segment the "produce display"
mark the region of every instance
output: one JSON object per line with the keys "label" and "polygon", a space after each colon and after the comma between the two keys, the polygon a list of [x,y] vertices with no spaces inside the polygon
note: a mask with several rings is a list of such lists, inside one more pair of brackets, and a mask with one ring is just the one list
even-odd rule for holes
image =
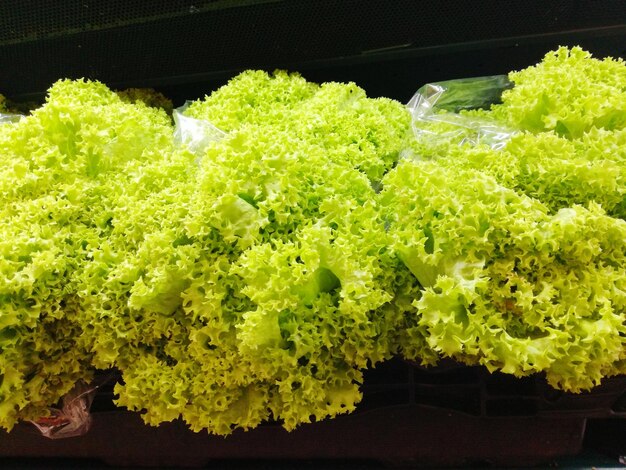
{"label": "produce display", "polygon": [[465,140],[448,121],[422,121],[401,103],[385,98],[370,99],[355,83],[309,83],[297,73],[246,71],[212,94],[183,108],[184,117],[209,122],[222,133],[199,150],[177,140],[170,102],[161,95],[134,89],[116,93],[97,81],[61,80],[51,87],[45,103],[14,123],[0,120],[0,426],[10,430],[18,421],[39,419],[80,381],[89,382],[99,370],[118,369],[122,379],[115,387],[117,405],[139,412],[149,425],[181,418],[192,430],[224,435],[274,420],[288,429],[353,411],[361,398],[363,371],[397,355],[429,367],[445,357],[518,376],[543,373],[554,388],[575,392],[590,390],[605,377],[626,373],[626,65],[621,59],[596,59],[578,48],[560,48],[535,66],[509,75],[512,85],[490,109],[463,111],[458,115],[514,130],[502,146]]}

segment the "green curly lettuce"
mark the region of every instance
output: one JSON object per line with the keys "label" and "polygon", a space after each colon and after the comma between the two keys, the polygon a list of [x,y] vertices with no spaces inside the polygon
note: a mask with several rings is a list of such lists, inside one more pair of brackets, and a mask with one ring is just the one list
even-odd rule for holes
{"label": "green curly lettuce", "polygon": [[329,160],[356,168],[366,174],[373,184],[377,184],[385,173],[392,167],[407,144],[409,133],[410,115],[398,102],[384,98],[369,99],[361,88],[352,83],[345,84],[332,82],[319,85],[311,84],[298,75],[277,71],[272,75],[259,71],[247,71],[232,79],[229,84],[202,100],[193,103],[183,112],[186,116],[207,120],[219,128],[228,132],[247,126],[257,126],[264,129],[283,130],[291,134],[291,138],[299,138],[306,142],[315,143],[328,154]]}
{"label": "green curly lettuce", "polygon": [[[599,204],[610,216],[626,219],[625,128],[626,66],[621,59],[595,59],[579,48],[561,48],[550,53],[537,65],[509,75],[514,87],[503,92],[502,102],[487,110],[466,111],[458,115],[444,115],[441,122],[415,119],[414,126],[422,133],[411,144],[412,154],[415,159],[436,160],[445,166],[476,169],[494,176],[502,185],[522,192],[543,202],[554,212],[575,204],[587,205],[591,203]],[[477,118],[505,126],[514,126],[525,131],[510,136],[509,140],[496,148],[486,140],[471,138],[466,128],[456,125]]]}
{"label": "green curly lettuce", "polygon": [[437,146],[421,147],[421,159],[437,161],[440,166],[473,169],[493,176],[500,184],[540,200],[554,212],[577,203],[586,206],[591,203],[599,204],[611,216],[624,219],[626,215],[626,179],[624,130],[614,131],[595,129],[574,141],[549,133],[515,135],[502,149],[496,150],[483,145],[474,146],[464,145],[460,146],[441,143]]}
{"label": "green curly lettuce", "polygon": [[426,340],[432,349],[447,357],[520,376],[543,372],[553,386],[570,391],[585,390],[597,385],[603,377],[623,372],[626,294],[624,277],[626,222],[607,216],[597,205],[565,207],[552,216],[543,204],[500,185],[492,178],[477,171],[442,167],[434,163],[405,161],[386,176],[381,197],[389,216],[389,232],[399,256],[425,289],[415,300],[416,323],[426,329]]}
{"label": "green curly lettuce", "polygon": [[137,161],[151,159],[146,149],[164,147],[173,134],[167,116],[144,106],[125,104],[114,93],[98,82],[61,80],[50,89],[46,103],[18,122],[2,128],[0,135],[0,216],[3,221],[0,230],[0,372],[3,378],[0,385],[0,426],[10,429],[18,419],[33,419],[46,414],[48,406],[53,405],[80,380],[88,380],[93,374],[91,345],[86,342],[82,288],[77,278],[93,255],[92,249],[109,233],[111,226],[111,207],[104,202],[113,182]]}
{"label": "green curly lettuce", "polygon": [[532,132],[554,132],[567,138],[578,138],[593,128],[601,128],[609,130],[617,130],[626,127],[626,66],[622,59],[608,57],[601,60],[593,58],[590,53],[578,47],[562,47],[547,54],[540,63],[517,72],[509,73],[509,79],[514,83],[514,87],[502,93],[502,104],[493,106],[494,114],[515,127]]}
{"label": "green curly lettuce", "polygon": [[[123,379],[115,387],[118,404],[138,413],[151,425],[182,418],[192,430],[224,435],[272,420],[288,428],[353,411],[360,400],[363,371],[397,354],[428,366],[445,357],[520,376],[543,372],[554,387],[576,392],[596,386],[604,377],[626,372],[625,277],[624,127],[620,115],[622,61],[597,61],[577,49],[561,49],[533,68],[512,75],[515,85],[499,106],[475,115],[526,129],[503,146],[473,139],[475,132],[450,136],[450,123],[431,123],[429,140],[412,139],[410,112],[394,100],[369,98],[355,83],[314,85],[295,73],[248,71],[183,111],[187,117],[209,121],[225,133],[195,153],[176,142],[170,116],[136,91],[118,95],[99,82],[63,80],[54,84],[44,105],[16,123],[0,126],[0,407],[0,426],[10,428],[20,419],[37,419],[80,380],[89,380],[96,369],[118,368]],[[528,98],[540,88],[540,106]]]}
{"label": "green curly lettuce", "polygon": [[362,370],[391,356],[396,347],[397,327],[407,307],[397,308],[390,303],[399,287],[395,273],[396,260],[388,251],[384,221],[379,216],[371,176],[381,177],[400,155],[409,127],[409,116],[400,104],[387,100],[371,100],[353,84],[312,85],[295,75],[246,72],[206,99],[189,106],[188,114],[210,120],[229,132],[222,140],[212,143],[198,159],[182,148],[130,169],[106,194],[110,228],[81,274],[85,326],[97,367],[117,366],[124,381],[116,386],[119,404],[143,412],[144,421],[153,425],[181,417],[193,429],[226,435],[236,428],[249,429],[270,418],[288,428],[353,410],[361,397]]}
{"label": "green curly lettuce", "polygon": [[258,70],[248,70],[231,79],[228,84],[215,91],[203,99],[192,102],[184,112],[185,116],[209,121],[214,125],[226,132],[236,129],[245,124],[261,124],[281,127],[288,125],[288,112],[303,101],[311,97],[320,86],[307,81],[298,74],[281,71],[276,71],[271,75],[266,72]]}

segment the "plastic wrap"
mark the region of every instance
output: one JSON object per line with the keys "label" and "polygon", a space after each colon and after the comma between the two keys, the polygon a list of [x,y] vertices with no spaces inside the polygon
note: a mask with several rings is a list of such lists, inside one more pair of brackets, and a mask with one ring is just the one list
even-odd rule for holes
{"label": "plastic wrap", "polygon": [[487,118],[470,114],[463,114],[462,111],[489,108],[492,104],[499,103],[503,91],[513,86],[505,75],[459,79],[426,84],[416,92],[407,105],[413,116],[413,130],[417,138],[423,141],[435,139],[439,141],[444,140],[461,144],[486,144],[495,149],[501,148],[517,131]]}
{"label": "plastic wrap", "polygon": [[20,119],[24,117],[24,116],[17,114],[0,113],[0,124],[10,123],[14,123],[19,121]]}
{"label": "plastic wrap", "polygon": [[56,439],[80,436],[86,434],[91,427],[92,419],[90,412],[90,408],[95,395],[100,385],[89,385],[79,381],[75,386],[62,400],[62,406],[59,408],[51,407],[49,416],[40,418],[32,423],[40,432],[44,436],[51,439]]}
{"label": "plastic wrap", "polygon": [[185,146],[192,152],[197,155],[201,155],[211,143],[222,139],[227,134],[208,121],[193,118],[183,115],[190,103],[188,101],[184,106],[175,109],[173,113],[175,124],[175,132],[174,137],[177,144]]}

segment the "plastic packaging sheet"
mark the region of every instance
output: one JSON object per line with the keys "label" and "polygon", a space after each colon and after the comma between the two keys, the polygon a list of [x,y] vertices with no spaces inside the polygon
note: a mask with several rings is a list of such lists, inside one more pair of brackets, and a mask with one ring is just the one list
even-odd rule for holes
{"label": "plastic packaging sheet", "polygon": [[[417,138],[423,140],[431,139],[452,141],[461,144],[486,144],[496,149],[502,148],[505,144],[517,131],[507,127],[498,122],[469,114],[459,114],[461,111],[488,108],[493,104],[499,103],[503,91],[513,86],[505,75],[491,76],[459,79],[426,84],[419,89],[411,99],[407,105],[413,116],[413,130]],[[443,132],[431,130],[433,122],[443,124],[447,130]]]}
{"label": "plastic packaging sheet", "polygon": [[20,119],[24,117],[24,116],[18,114],[14,114],[0,113],[0,124],[9,123],[14,123],[19,121]]}
{"label": "plastic packaging sheet", "polygon": [[80,436],[86,434],[91,427],[92,421],[90,410],[93,400],[99,388],[111,379],[113,375],[105,375],[100,377],[91,384],[87,384],[81,381],[77,383],[72,390],[65,395],[59,408],[53,407],[49,408],[50,415],[31,422],[39,431],[45,437],[52,439],[59,439]]}
{"label": "plastic packaging sheet", "polygon": [[209,121],[192,118],[184,115],[183,113],[191,103],[187,102],[185,105],[174,110],[173,115],[175,123],[175,132],[174,136],[175,140],[179,145],[183,145],[196,155],[200,156],[212,142],[220,140],[227,134],[215,126]]}

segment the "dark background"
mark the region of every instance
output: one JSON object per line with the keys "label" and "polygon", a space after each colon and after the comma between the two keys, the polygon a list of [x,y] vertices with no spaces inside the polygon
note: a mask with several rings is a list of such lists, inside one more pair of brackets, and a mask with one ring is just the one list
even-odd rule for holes
{"label": "dark background", "polygon": [[113,88],[154,87],[178,102],[203,96],[240,71],[250,68],[297,70],[312,81],[355,81],[372,96],[389,96],[406,102],[417,88],[427,82],[480,75],[501,74],[538,62],[547,51],[562,45],[580,45],[598,56],[626,56],[626,3],[622,0],[531,0],[521,1],[499,0],[199,0],[80,0],[22,0],[18,2],[4,0],[0,2],[0,92],[14,99],[40,99],[51,84],[59,78],[88,78],[100,80]]}

